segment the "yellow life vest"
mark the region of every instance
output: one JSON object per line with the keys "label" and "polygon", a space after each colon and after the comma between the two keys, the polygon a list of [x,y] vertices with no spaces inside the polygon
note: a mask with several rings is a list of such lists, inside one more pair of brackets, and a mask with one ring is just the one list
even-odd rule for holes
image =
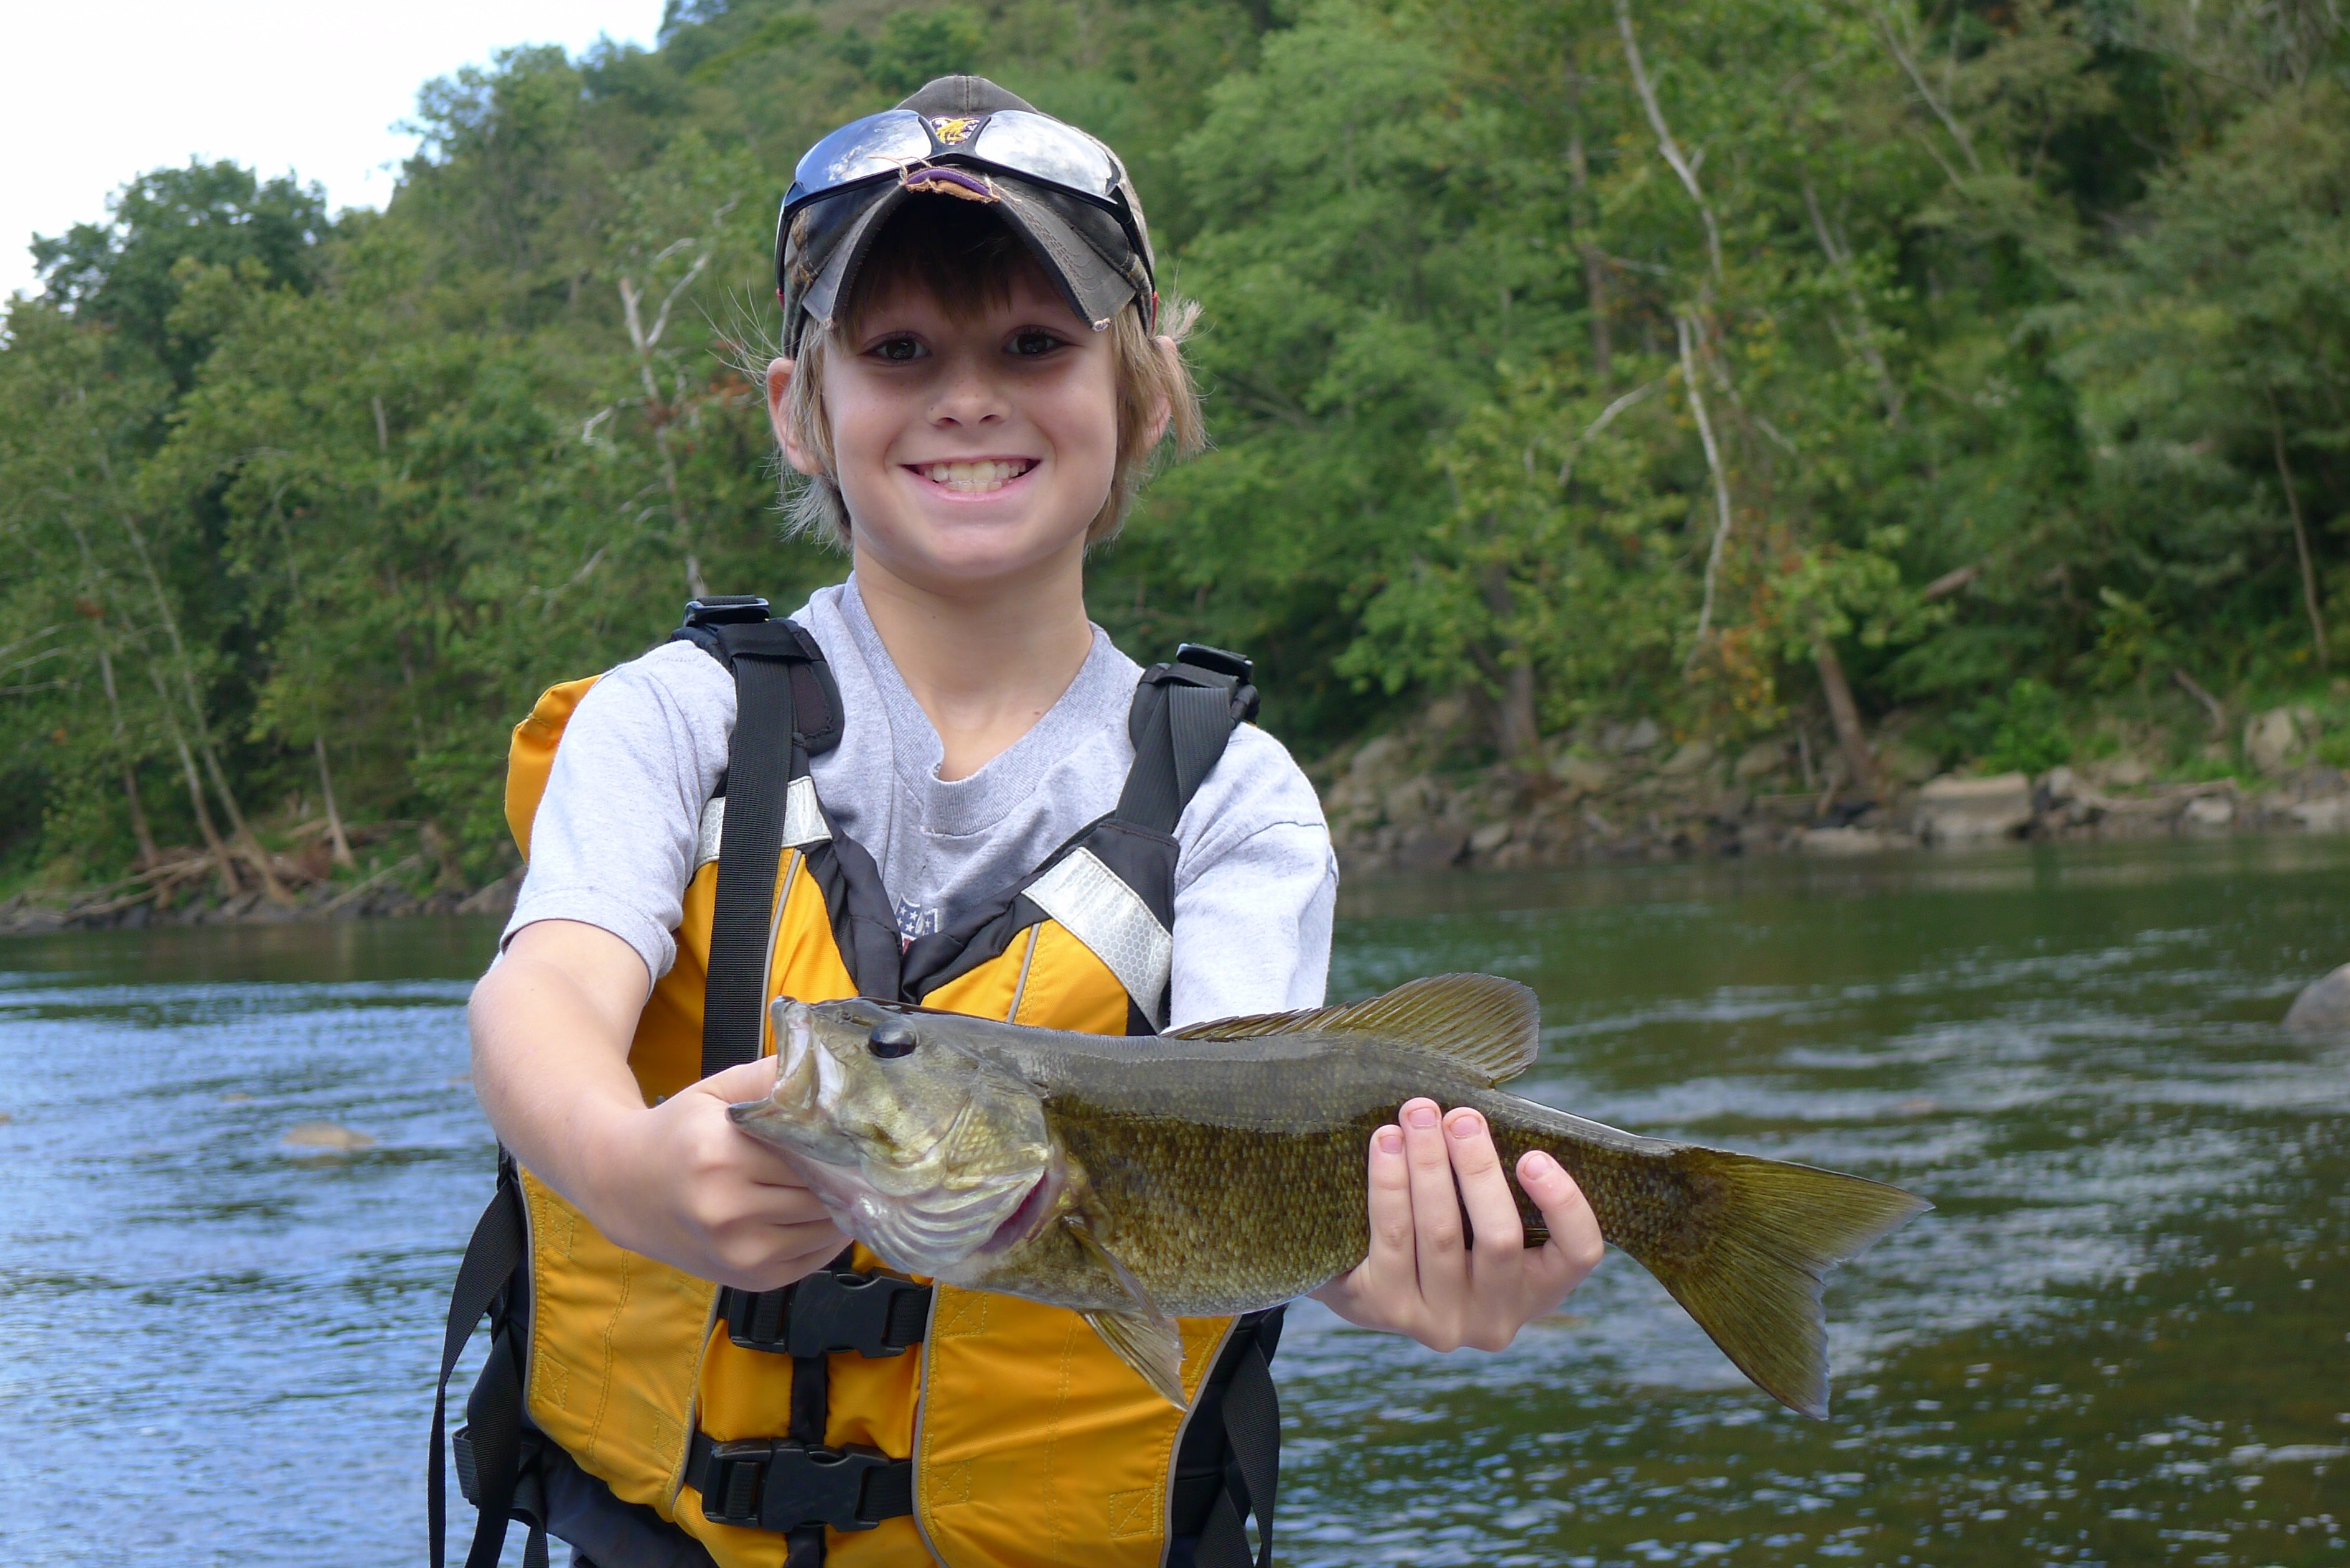
{"label": "yellow life vest", "polygon": [[[490,1568],[508,1514],[564,1537],[607,1568],[656,1547],[671,1563],[689,1535],[719,1568],[1159,1568],[1178,1535],[1203,1568],[1269,1559],[1275,1417],[1264,1362],[1278,1334],[1277,1314],[1182,1321],[1187,1412],[1161,1399],[1072,1311],[892,1274],[861,1245],[794,1287],[757,1293],[725,1289],[614,1244],[558,1192],[505,1159],[499,1198],[478,1229],[452,1303],[443,1373],[486,1306],[494,1322],[493,1351],[455,1443],[461,1480],[483,1514],[469,1565]],[[1131,722],[1139,755],[1118,811],[1081,830],[1033,873],[949,930],[902,942],[872,858],[829,819],[806,764],[839,739],[839,698],[812,638],[757,600],[697,601],[682,631],[735,672],[739,709],[726,779],[704,813],[671,969],[654,984],[628,1058],[649,1106],[735,1062],[774,1051],[764,1023],[770,1002],[869,996],[1055,1029],[1147,1033],[1162,1016],[1171,948],[1174,820],[1255,696],[1245,660],[1191,647],[1145,677]],[[509,823],[523,854],[561,734],[594,677],[550,688],[515,732],[505,796]],[[441,1424],[436,1411],[432,1491],[434,1564],[441,1563]],[[1240,1521],[1253,1512],[1263,1546],[1251,1552]]]}

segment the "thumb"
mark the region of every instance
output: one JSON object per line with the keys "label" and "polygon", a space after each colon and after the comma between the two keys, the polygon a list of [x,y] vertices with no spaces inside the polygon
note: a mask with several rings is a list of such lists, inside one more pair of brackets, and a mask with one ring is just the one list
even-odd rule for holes
{"label": "thumb", "polygon": [[776,1075],[776,1059],[769,1056],[724,1069],[702,1080],[693,1086],[697,1091],[710,1095],[727,1104],[763,1099],[772,1092]]}

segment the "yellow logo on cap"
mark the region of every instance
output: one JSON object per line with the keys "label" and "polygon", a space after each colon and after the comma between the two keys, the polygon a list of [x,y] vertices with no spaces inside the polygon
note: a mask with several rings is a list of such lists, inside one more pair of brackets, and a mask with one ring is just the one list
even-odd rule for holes
{"label": "yellow logo on cap", "polygon": [[934,118],[931,123],[938,140],[944,145],[958,145],[970,138],[980,127],[983,117]]}

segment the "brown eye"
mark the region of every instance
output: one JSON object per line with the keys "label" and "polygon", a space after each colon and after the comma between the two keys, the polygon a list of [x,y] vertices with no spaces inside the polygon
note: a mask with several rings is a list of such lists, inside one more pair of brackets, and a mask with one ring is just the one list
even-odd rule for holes
{"label": "brown eye", "polygon": [[1011,344],[1011,351],[1018,357],[1037,357],[1050,352],[1062,345],[1062,339],[1048,332],[1039,329],[1028,329],[1016,334]]}
{"label": "brown eye", "polygon": [[924,352],[921,344],[911,337],[887,338],[870,351],[885,361],[896,363],[908,362],[920,357]]}
{"label": "brown eye", "polygon": [[912,1026],[902,1018],[889,1018],[875,1025],[869,1033],[868,1044],[869,1053],[877,1058],[894,1059],[911,1054],[917,1047],[918,1040]]}

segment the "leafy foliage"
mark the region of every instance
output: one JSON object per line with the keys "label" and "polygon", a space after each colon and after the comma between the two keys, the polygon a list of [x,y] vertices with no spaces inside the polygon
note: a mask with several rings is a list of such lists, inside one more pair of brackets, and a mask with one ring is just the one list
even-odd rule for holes
{"label": "leafy foliage", "polygon": [[421,147],[387,213],[327,217],[316,188],[200,163],[133,179],[99,222],[35,243],[45,291],[7,309],[0,396],[0,857],[59,877],[109,875],[153,846],[288,828],[333,792],[352,821],[429,824],[454,879],[500,867],[503,733],[541,685],[629,656],[663,634],[688,592],[759,591],[787,605],[841,563],[779,537],[757,363],[774,205],[809,141],[944,70],[981,69],[1118,145],[1149,200],[1165,287],[1199,298],[1215,450],[1159,479],[1126,535],[1094,563],[1094,612],[1139,657],[1185,637],[1247,649],[1264,666],[1270,723],[1311,751],[1466,692],[1489,719],[1490,755],[1518,756],[1584,721],[1643,713],[1731,734],[1819,722],[1844,682],[1864,722],[1919,707],[1979,761],[2036,769],[2062,759],[2082,700],[2168,704],[2199,735],[2194,687],[2287,689],[2322,680],[2349,585],[2350,54],[2326,7],[2127,0],[2096,7],[1823,6],[1811,0],[1505,0],[1467,8],[1411,0],[978,0],[854,7],[835,0],[671,0],[657,48],[518,49],[421,91]]}

